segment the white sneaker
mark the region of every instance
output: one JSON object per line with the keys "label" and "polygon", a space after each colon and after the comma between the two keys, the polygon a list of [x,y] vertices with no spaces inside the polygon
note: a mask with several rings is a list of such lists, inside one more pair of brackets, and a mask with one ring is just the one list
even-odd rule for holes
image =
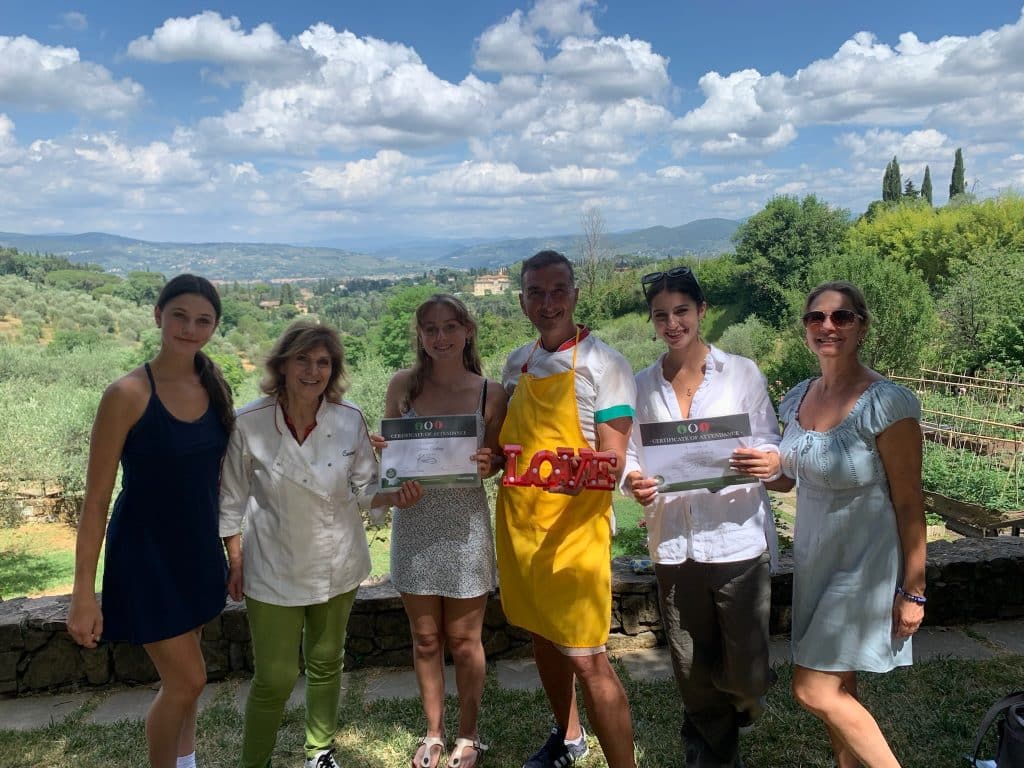
{"label": "white sneaker", "polygon": [[311,758],[306,758],[304,768],[340,768],[334,758],[333,748],[316,753],[318,754]]}

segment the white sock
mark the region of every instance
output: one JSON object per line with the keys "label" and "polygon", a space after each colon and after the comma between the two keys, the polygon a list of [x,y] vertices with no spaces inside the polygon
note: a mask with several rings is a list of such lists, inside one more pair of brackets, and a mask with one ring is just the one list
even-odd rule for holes
{"label": "white sock", "polygon": [[586,736],[585,732],[581,726],[581,731],[580,736],[575,739],[564,739],[564,743],[568,745],[578,746],[582,746],[586,740]]}
{"label": "white sock", "polygon": [[197,768],[195,751],[194,751],[188,755],[177,757],[176,764],[176,768]]}

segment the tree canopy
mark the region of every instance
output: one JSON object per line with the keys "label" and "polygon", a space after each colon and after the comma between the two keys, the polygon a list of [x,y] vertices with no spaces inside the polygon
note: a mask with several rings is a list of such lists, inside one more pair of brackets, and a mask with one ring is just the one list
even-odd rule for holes
{"label": "tree canopy", "polygon": [[787,321],[785,290],[803,286],[810,265],[819,259],[838,253],[844,245],[850,224],[848,211],[831,207],[812,194],[800,200],[792,196],[778,196],[771,199],[763,210],[753,216],[739,228],[735,236],[736,247],[735,260],[743,268],[750,291],[748,309],[772,325],[778,328]]}

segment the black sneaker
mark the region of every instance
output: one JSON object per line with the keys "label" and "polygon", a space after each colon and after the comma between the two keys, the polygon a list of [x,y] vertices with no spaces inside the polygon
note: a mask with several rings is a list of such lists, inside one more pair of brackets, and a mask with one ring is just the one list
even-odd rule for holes
{"label": "black sneaker", "polygon": [[586,742],[585,733],[581,731],[583,737],[582,744],[565,744],[565,732],[556,726],[552,730],[551,734],[543,746],[523,764],[523,768],[566,768],[581,760],[589,754],[589,748]]}

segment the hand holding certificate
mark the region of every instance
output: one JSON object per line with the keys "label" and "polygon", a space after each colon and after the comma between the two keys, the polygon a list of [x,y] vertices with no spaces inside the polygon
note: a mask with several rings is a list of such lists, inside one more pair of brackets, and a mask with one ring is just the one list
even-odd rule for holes
{"label": "hand holding certificate", "polygon": [[476,414],[462,415],[382,419],[381,436],[388,442],[381,455],[381,491],[387,491],[400,487],[405,480],[416,480],[425,487],[442,488],[469,487],[479,485],[481,481],[477,462],[474,458],[478,444]]}
{"label": "hand holding certificate", "polygon": [[657,492],[664,493],[703,488],[713,490],[736,484],[758,482],[758,478],[738,472],[731,465],[732,452],[742,446],[742,439],[751,436],[749,415],[744,413],[725,416],[703,418],[673,422],[641,423],[640,428],[644,459],[644,473],[658,479]]}

